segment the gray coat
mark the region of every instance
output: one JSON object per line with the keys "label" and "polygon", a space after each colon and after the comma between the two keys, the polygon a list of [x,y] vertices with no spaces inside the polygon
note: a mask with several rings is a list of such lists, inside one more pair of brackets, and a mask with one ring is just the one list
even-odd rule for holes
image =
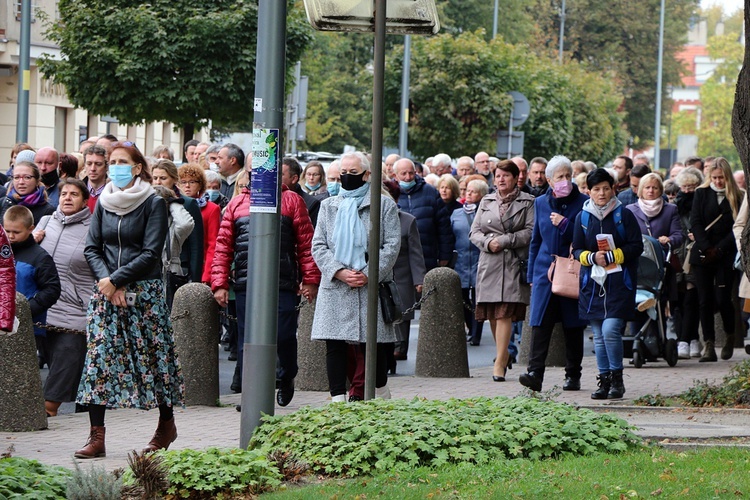
{"label": "gray coat", "polygon": [[[416,285],[422,285],[426,271],[425,262],[415,216],[399,210],[399,216],[401,232],[401,247],[393,271],[394,276],[404,308],[410,308],[416,301]],[[414,319],[414,311],[403,316],[403,321],[410,321]]]}
{"label": "gray coat", "polygon": [[[504,216],[500,219],[498,193],[486,195],[481,201],[471,228],[470,239],[481,251],[478,264],[476,285],[477,301],[486,303],[497,302],[530,304],[530,289],[526,281],[526,275],[521,272],[520,259],[527,260],[529,248],[534,222],[534,197],[521,191],[518,196],[510,205]],[[489,252],[489,242],[496,238],[500,241],[501,250],[496,253]]]}
{"label": "gray coat", "polygon": [[[345,283],[333,277],[335,273],[346,267],[334,259],[335,245],[333,241],[334,226],[339,205],[344,198],[337,196],[325,199],[321,204],[317,224],[312,242],[312,253],[315,261],[321,272],[321,280],[314,317],[311,338],[318,340],[344,340],[348,342],[366,342],[367,293],[370,283],[360,288],[351,288]],[[394,266],[400,249],[401,235],[397,205],[389,198],[381,195],[381,244],[379,264],[379,278],[380,282],[392,279]],[[378,308],[378,322],[377,343],[396,342],[395,326],[383,324],[380,308]],[[370,193],[369,189],[359,209],[359,217],[369,232],[370,228]],[[362,271],[366,276],[369,270],[365,267]]]}
{"label": "gray coat", "polygon": [[84,205],[84,209],[77,213],[67,217],[58,210],[52,215],[46,216],[41,219],[36,229],[45,231],[45,237],[39,245],[52,256],[60,278],[61,288],[60,298],[47,312],[47,324],[79,330],[85,330],[87,319],[87,308],[94,290],[95,279],[83,253],[92,216],[88,207]]}

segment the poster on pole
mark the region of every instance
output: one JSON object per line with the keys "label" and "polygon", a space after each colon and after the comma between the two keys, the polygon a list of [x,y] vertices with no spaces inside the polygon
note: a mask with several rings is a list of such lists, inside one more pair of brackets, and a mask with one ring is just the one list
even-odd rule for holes
{"label": "poster on pole", "polygon": [[278,182],[280,158],[279,153],[279,129],[254,128],[253,133],[251,193],[250,213],[276,213],[279,205],[278,200]]}

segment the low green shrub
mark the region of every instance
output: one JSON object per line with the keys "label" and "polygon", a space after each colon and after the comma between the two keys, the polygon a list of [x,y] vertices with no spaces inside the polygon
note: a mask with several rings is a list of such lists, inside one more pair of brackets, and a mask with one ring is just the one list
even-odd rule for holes
{"label": "low green shrub", "polygon": [[719,385],[710,385],[707,380],[694,382],[694,386],[679,395],[687,406],[703,407],[724,406],[750,406],[750,360],[745,360],[734,366]]}
{"label": "low green shrub", "polygon": [[178,450],[158,451],[156,456],[161,457],[168,472],[169,485],[165,493],[181,498],[229,498],[241,494],[258,494],[280,485],[281,474],[262,452],[253,450],[209,448],[204,450]]}
{"label": "low green shrub", "polygon": [[449,463],[467,462],[481,464],[505,457],[537,459],[571,454],[580,455],[600,451],[615,452],[624,451],[640,442],[626,422],[613,416],[554,402],[523,398],[476,398],[460,400],[438,401],[418,399],[411,400],[375,400],[354,404],[331,404],[321,408],[304,407],[293,414],[281,416],[264,416],[262,425],[257,428],[249,445],[266,455],[281,450],[309,464],[316,470],[333,475],[354,476],[392,469],[408,469],[420,466],[436,467]]}
{"label": "low green shrub", "polygon": [[633,401],[636,406],[640,406],[661,407],[668,406],[669,401],[667,397],[659,393],[654,394],[648,394],[641,396],[637,398]]}
{"label": "low green shrub", "polygon": [[122,483],[119,477],[106,471],[105,467],[98,467],[92,464],[90,468],[81,468],[77,462],[74,462],[75,468],[67,482],[66,493],[67,500],[119,500],[121,496]]}
{"label": "low green shrub", "polygon": [[0,458],[0,499],[57,499],[66,497],[66,486],[68,479],[71,475],[70,471],[62,467],[47,466],[35,460],[16,457]]}

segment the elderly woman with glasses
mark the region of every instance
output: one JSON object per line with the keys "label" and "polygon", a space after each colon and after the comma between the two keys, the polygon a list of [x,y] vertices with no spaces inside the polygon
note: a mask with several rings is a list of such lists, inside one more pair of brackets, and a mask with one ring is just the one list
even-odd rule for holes
{"label": "elderly woman with glasses", "polygon": [[195,163],[181,166],[178,170],[179,181],[182,192],[187,196],[196,199],[201,211],[203,223],[203,245],[204,269],[202,279],[203,283],[210,283],[211,275],[211,268],[215,251],[215,247],[221,221],[221,208],[210,200],[210,195],[206,193],[206,181],[205,170]]}
{"label": "elderly woman with glasses", "polygon": [[323,200],[329,197],[326,181],[326,173],[322,164],[318,161],[311,161],[304,167],[303,174],[304,182],[302,186],[304,191],[319,200]]}

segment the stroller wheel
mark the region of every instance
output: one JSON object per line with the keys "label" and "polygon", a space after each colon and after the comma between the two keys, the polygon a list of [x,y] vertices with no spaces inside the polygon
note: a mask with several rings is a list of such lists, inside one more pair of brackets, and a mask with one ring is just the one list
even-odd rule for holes
{"label": "stroller wheel", "polygon": [[676,365],[678,360],[678,356],[677,341],[674,339],[667,339],[664,349],[664,357],[669,366],[672,367]]}
{"label": "stroller wheel", "polygon": [[637,368],[641,368],[643,365],[643,357],[641,353],[640,354],[640,350],[634,349],[633,352],[633,359],[632,357],[634,367]]}

